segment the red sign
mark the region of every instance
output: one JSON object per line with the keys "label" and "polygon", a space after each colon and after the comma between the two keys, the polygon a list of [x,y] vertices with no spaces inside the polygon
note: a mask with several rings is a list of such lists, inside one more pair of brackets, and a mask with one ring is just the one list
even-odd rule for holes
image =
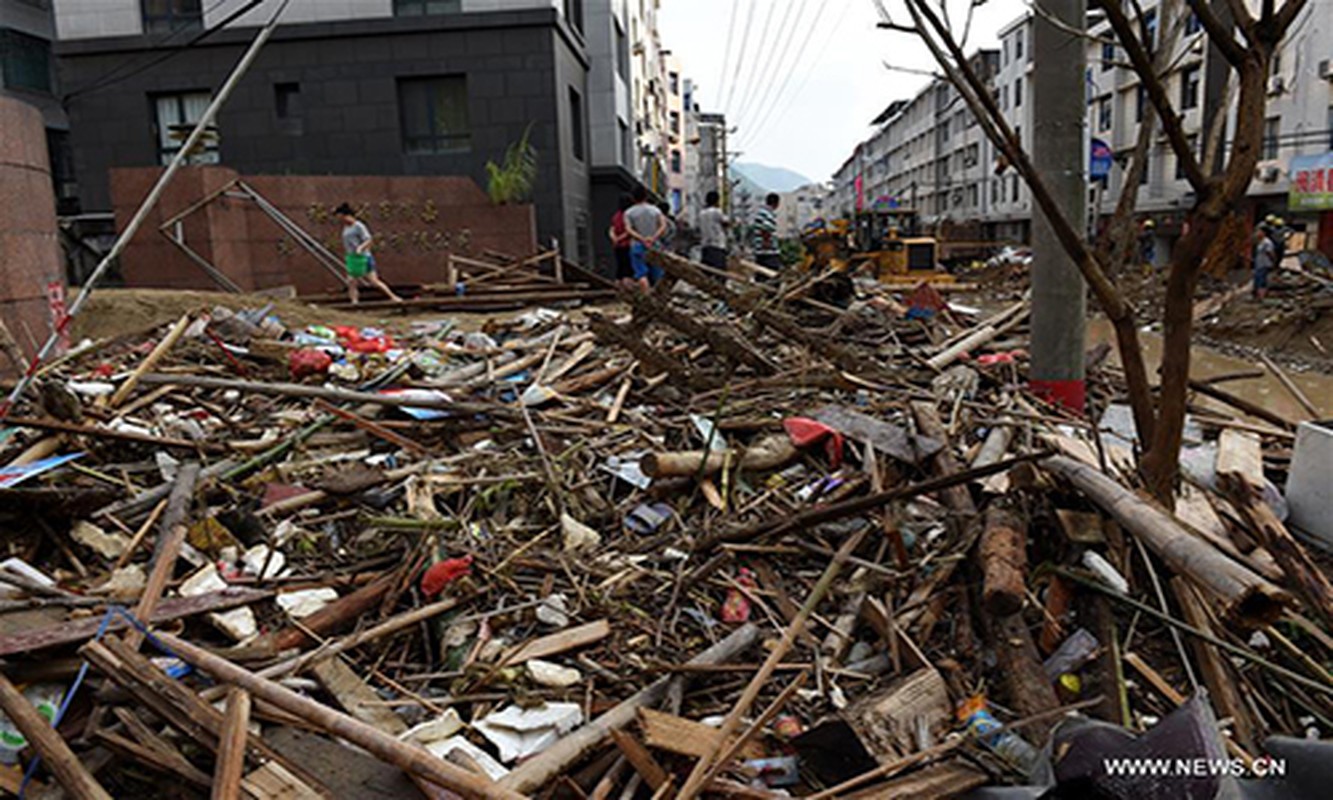
{"label": "red sign", "polygon": [[67,349],[69,345],[68,329],[69,319],[66,300],[66,292],[64,284],[58,281],[48,283],[45,290],[53,328],[60,336],[57,350],[62,351]]}

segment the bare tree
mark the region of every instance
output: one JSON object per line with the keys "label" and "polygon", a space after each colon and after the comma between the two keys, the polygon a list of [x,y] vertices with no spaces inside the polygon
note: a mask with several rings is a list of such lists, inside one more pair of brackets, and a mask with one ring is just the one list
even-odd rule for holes
{"label": "bare tree", "polygon": [[[1065,251],[1076,264],[1114,329],[1137,433],[1144,450],[1138,466],[1149,491],[1166,503],[1174,494],[1187,402],[1195,289],[1208,246],[1249,187],[1261,150],[1269,64],[1284,36],[1306,5],[1308,0],[1260,0],[1257,17],[1244,0],[1226,0],[1235,23],[1225,24],[1207,0],[1185,0],[1201,24],[1209,44],[1225,59],[1236,94],[1234,130],[1229,149],[1216,160],[1201,159],[1183,128],[1181,114],[1173,105],[1165,85],[1170,63],[1154,55],[1154,43],[1137,2],[1092,0],[1104,12],[1117,45],[1124,51],[1195,199],[1184,231],[1171,253],[1162,312],[1164,335],[1160,393],[1154,393],[1148,378],[1134,310],[1112,276],[1121,273],[1113,259],[1124,259],[1127,248],[1089,242],[1082,221],[1073,221],[1061,210],[988,88],[973,69],[948,19],[949,0],[903,0],[912,24],[894,24],[881,4],[882,27],[912,33],[925,44],[994,144],[1028,185],[1034,201],[1046,216]],[[1119,237],[1133,211],[1133,201],[1121,199],[1117,211]],[[1138,181],[1126,181],[1121,192],[1137,193]],[[1140,132],[1139,147],[1146,152],[1147,138]],[[969,19],[977,0],[967,0]],[[1138,153],[1136,168],[1141,169],[1143,152]]]}

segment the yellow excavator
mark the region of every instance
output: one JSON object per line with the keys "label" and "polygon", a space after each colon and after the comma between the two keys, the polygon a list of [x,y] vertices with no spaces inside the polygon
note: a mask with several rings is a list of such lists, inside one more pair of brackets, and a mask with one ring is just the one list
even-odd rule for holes
{"label": "yellow excavator", "polygon": [[857,212],[852,219],[817,220],[805,228],[802,236],[806,251],[803,269],[817,272],[867,272],[885,284],[952,283],[953,277],[938,268],[938,246],[935,238],[921,233],[918,211],[910,209],[879,206]]}

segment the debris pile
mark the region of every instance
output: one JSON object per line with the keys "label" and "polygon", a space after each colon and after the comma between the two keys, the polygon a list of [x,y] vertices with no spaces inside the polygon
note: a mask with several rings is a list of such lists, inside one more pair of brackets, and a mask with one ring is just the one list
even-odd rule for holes
{"label": "debris pile", "polygon": [[1117,374],[1101,366],[1094,381],[1097,427],[1023,394],[1025,302],[987,312],[948,304],[928,287],[899,298],[872,284],[753,283],[660,253],[668,278],[651,296],[623,291],[620,305],[568,314],[540,308],[466,332],[444,319],[379,330],[327,324],[287,329],[271,314],[213,309],[187,315],[143,341],[120,339],[77,348],[42,370],[38,388],[6,420],[0,505],[10,532],[0,568],[0,761],[0,788],[33,796],[56,784],[75,797],[436,797],[951,796],[989,785],[1065,786],[1129,797],[1134,784],[1101,769],[1105,755],[1257,758],[1307,752],[1277,735],[1325,738],[1333,728],[1333,597],[1323,564],[1283,525],[1280,493],[1296,421],[1250,418],[1211,399],[1192,416],[1182,499],[1170,513],[1136,492]]}

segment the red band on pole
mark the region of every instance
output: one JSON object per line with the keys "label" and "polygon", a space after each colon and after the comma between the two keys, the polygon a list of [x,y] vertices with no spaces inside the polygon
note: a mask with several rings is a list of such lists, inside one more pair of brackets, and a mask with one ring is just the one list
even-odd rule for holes
{"label": "red band on pole", "polygon": [[1082,379],[1070,380],[1040,380],[1034,379],[1029,382],[1032,393],[1043,400],[1063,407],[1079,414],[1084,414],[1086,406],[1086,381]]}

